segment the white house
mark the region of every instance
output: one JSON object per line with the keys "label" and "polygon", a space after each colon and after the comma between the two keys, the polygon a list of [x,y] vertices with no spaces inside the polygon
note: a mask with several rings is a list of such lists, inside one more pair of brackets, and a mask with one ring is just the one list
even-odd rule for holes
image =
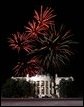
{"label": "white house", "polygon": [[32,82],[33,83],[35,83],[35,95],[36,95],[40,98],[45,97],[43,96],[53,97],[53,94],[55,97],[55,95],[59,98],[60,97],[59,94],[58,86],[61,80],[64,79],[66,80],[71,79],[73,82],[73,77],[58,77],[56,73],[55,78],[55,80],[53,80],[51,76],[47,75],[38,75],[30,77],[29,77],[28,73],[26,77],[11,77],[11,79],[16,79],[14,80],[21,79]]}

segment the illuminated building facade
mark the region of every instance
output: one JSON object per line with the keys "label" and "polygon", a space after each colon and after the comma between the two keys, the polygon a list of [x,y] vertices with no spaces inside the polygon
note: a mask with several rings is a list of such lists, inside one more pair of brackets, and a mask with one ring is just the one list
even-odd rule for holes
{"label": "illuminated building facade", "polygon": [[30,77],[29,77],[28,73],[26,77],[13,77],[11,78],[16,80],[19,79],[23,79],[27,81],[29,81],[33,83],[35,83],[35,95],[36,95],[40,98],[47,96],[48,97],[53,97],[51,98],[56,97],[60,98],[58,97],[60,97],[58,87],[61,80],[64,79],[66,80],[71,79],[73,82],[73,77],[58,77],[56,73],[55,78],[55,80],[53,80],[53,78],[51,76],[47,75],[38,75]]}

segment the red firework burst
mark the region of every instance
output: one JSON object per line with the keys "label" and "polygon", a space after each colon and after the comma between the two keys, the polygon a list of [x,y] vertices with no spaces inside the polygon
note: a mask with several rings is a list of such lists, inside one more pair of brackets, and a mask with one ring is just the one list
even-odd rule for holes
{"label": "red firework burst", "polygon": [[52,18],[56,16],[56,15],[53,14],[54,9],[53,11],[52,9],[47,7],[43,12],[43,6],[41,6],[40,15],[35,9],[35,13],[34,17],[38,22],[40,24],[46,27],[50,27],[48,26],[51,25],[55,22],[51,20],[53,19]]}
{"label": "red firework burst", "polygon": [[15,71],[14,74],[15,72],[15,76],[27,76],[25,75],[29,74],[29,76],[33,76],[39,73],[40,71],[40,67],[38,63],[38,60],[35,58],[33,58],[29,61],[18,62],[18,63],[14,68],[13,70]]}
{"label": "red firework burst", "polygon": [[45,33],[41,32],[47,29],[44,25],[41,24],[40,26],[39,24],[37,25],[35,21],[31,22],[33,23],[29,22],[27,27],[24,28],[26,28],[26,32],[28,32],[28,36],[29,38],[34,37],[32,38],[37,37],[38,33],[39,34],[43,35]]}
{"label": "red firework burst", "polygon": [[26,39],[26,37],[25,33],[22,34],[18,32],[16,34],[12,34],[12,37],[8,39],[10,40],[8,41],[9,43],[9,48],[10,46],[13,50],[17,50],[18,52],[22,49],[23,49],[28,52],[30,52],[32,49],[31,45],[29,43],[28,39]]}
{"label": "red firework burst", "polygon": [[56,16],[57,15],[53,15],[53,10],[52,9],[47,7],[44,12],[43,10],[43,6],[41,6],[41,8],[40,15],[35,9],[35,13],[34,17],[36,20],[35,21],[33,20],[32,24],[30,21],[28,24],[25,28],[26,28],[26,32],[28,32],[28,36],[32,37],[36,37],[38,33],[39,34],[44,35],[44,32],[43,31],[47,30],[49,27],[49,25],[52,25],[54,21],[52,21],[52,18]]}
{"label": "red firework burst", "polygon": [[37,26],[35,21],[31,22],[33,23],[30,22],[28,23],[28,27],[25,27],[27,31],[25,32],[28,32],[28,36],[30,37],[34,36],[33,37],[37,36]]}

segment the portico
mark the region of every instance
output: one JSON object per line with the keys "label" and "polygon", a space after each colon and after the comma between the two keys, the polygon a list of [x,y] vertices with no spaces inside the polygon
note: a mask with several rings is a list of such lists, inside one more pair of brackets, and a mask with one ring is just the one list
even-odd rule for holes
{"label": "portico", "polygon": [[73,77],[58,77],[56,73],[55,78],[55,80],[52,79],[51,76],[47,75],[38,75],[30,77],[29,77],[28,73],[26,77],[13,77],[11,78],[16,80],[19,79],[23,79],[27,81],[31,81],[30,82],[35,84],[34,91],[35,89],[35,95],[39,97],[40,98],[47,96],[48,97],[54,97],[55,94],[58,98],[60,97],[59,93],[59,89],[58,88],[59,84],[62,79],[69,80],[67,79],[72,79],[73,82]]}

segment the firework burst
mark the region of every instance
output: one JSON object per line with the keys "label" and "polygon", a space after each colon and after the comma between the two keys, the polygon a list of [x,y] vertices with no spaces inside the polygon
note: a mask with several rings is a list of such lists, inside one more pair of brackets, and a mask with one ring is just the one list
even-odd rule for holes
{"label": "firework burst", "polygon": [[14,74],[16,76],[27,76],[25,75],[29,74],[29,76],[33,76],[39,73],[40,72],[40,68],[38,62],[39,61],[35,58],[33,58],[29,61],[25,60],[26,61],[19,61],[17,65],[13,68]]}
{"label": "firework burst", "polygon": [[53,10],[52,9],[47,7],[44,12],[43,10],[43,6],[41,6],[41,8],[40,15],[35,9],[35,13],[34,18],[37,20],[34,21],[33,19],[33,22],[29,22],[27,26],[25,26],[26,30],[26,32],[27,32],[29,37],[33,37],[33,38],[38,36],[38,34],[44,35],[44,32],[42,32],[46,30],[50,27],[48,26],[54,24],[54,21],[51,19],[57,15],[53,15]]}
{"label": "firework burst", "polygon": [[34,39],[32,38],[36,38],[38,35],[39,34],[43,35],[42,31],[46,30],[46,28],[42,25],[37,25],[35,21],[33,19],[33,22],[29,22],[27,27],[25,27],[26,29],[27,34],[28,32],[28,37]]}
{"label": "firework burst", "polygon": [[48,29],[47,33],[45,33],[44,37],[41,37],[37,40],[39,44],[40,47],[41,45],[40,49],[42,47],[46,47],[46,50],[42,53],[44,54],[41,54],[39,58],[40,58],[40,64],[41,62],[43,66],[47,68],[45,69],[48,69],[49,70],[52,65],[52,67],[54,70],[57,66],[59,69],[60,65],[61,64],[65,64],[66,59],[67,60],[69,61],[69,57],[75,53],[72,52],[71,45],[75,43],[77,43],[71,40],[73,38],[71,38],[73,35],[70,30],[65,31],[67,30],[63,28],[65,27],[63,25],[59,28],[61,29],[56,30],[55,26],[51,26],[49,30]]}
{"label": "firework burst", "polygon": [[39,24],[49,28],[49,24],[50,25],[54,24],[54,21],[52,21],[52,18],[56,16],[56,15],[53,14],[54,9],[53,11],[52,9],[47,7],[43,12],[43,6],[41,6],[41,9],[39,14],[35,9],[35,13],[34,17],[38,22]]}
{"label": "firework burst", "polygon": [[26,74],[30,74],[28,75],[32,76],[40,72],[40,70],[43,66],[43,68],[45,71],[45,72],[53,74],[50,72],[56,73],[52,71],[58,70],[57,69],[57,68],[59,69],[61,64],[65,64],[66,59],[68,62],[70,58],[70,56],[74,54],[72,49],[72,45],[77,42],[72,41],[72,37],[73,35],[70,30],[66,30],[64,26],[63,25],[59,28],[56,27],[54,22],[53,19],[56,15],[54,15],[54,11],[50,8],[47,7],[44,11],[42,5],[39,13],[35,9],[34,14],[33,21],[30,22],[29,21],[27,26],[25,26],[26,32],[22,34],[18,32],[11,37],[8,42],[9,42],[9,48],[10,46],[13,50],[17,50],[19,54],[22,49],[22,51],[25,50],[26,52],[24,59],[21,55],[20,60],[19,62],[18,60],[18,64],[14,67],[13,71],[15,71],[15,75],[18,76],[26,76]]}
{"label": "firework burst", "polygon": [[31,44],[30,46],[29,41],[30,40],[26,39],[26,37],[25,33],[22,34],[18,32],[16,34],[12,34],[12,37],[8,39],[10,40],[8,41],[9,43],[9,48],[10,46],[13,50],[17,50],[19,54],[20,50],[24,50],[28,52],[30,52],[32,49]]}

